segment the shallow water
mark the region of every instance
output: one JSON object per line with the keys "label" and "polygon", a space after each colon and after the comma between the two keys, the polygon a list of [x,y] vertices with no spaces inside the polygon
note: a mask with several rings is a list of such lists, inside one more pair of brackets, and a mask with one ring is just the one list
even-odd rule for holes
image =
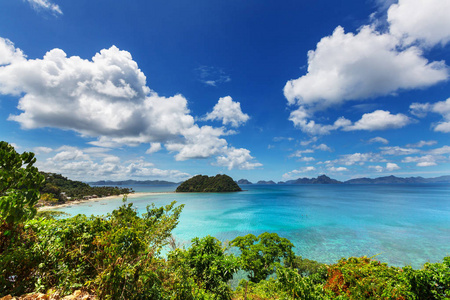
{"label": "shallow water", "polygon": [[[295,253],[304,257],[326,263],[333,263],[343,257],[354,256],[369,256],[377,255],[376,259],[397,266],[410,265],[418,269],[426,262],[438,262],[450,254],[450,185],[278,185],[274,186],[254,185],[243,185],[246,191],[237,193],[179,194],[155,194],[130,199],[140,212],[144,212],[147,205],[153,202],[157,206],[165,205],[175,200],[180,204],[185,204],[179,224],[173,233],[180,243],[188,243],[194,237],[212,235],[223,241],[231,240],[237,236],[252,233],[256,235],[266,231],[275,232],[291,241],[295,246]],[[122,199],[100,200],[96,202],[90,202],[59,209],[73,215],[80,213],[100,215],[108,213],[122,204]],[[175,186],[132,186],[138,192],[150,192],[173,191]]]}

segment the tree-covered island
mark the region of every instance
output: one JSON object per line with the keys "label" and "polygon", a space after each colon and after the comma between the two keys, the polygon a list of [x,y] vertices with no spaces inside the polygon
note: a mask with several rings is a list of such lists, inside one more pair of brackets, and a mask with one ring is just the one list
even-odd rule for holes
{"label": "tree-covered island", "polygon": [[238,185],[230,176],[224,175],[219,174],[211,177],[204,175],[198,175],[191,178],[182,183],[177,187],[176,192],[237,192],[242,190]]}

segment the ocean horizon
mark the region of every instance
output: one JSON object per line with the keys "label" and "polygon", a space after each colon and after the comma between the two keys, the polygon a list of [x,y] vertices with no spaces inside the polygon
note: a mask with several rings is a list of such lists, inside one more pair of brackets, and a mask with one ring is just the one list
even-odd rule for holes
{"label": "ocean horizon", "polygon": [[[244,192],[228,193],[186,193],[148,194],[129,199],[140,214],[144,213],[147,205],[153,203],[158,207],[177,200],[177,205],[185,204],[178,226],[172,232],[178,244],[188,246],[191,238],[212,235],[224,242],[249,233],[257,235],[263,232],[274,232],[289,239],[295,245],[294,252],[298,255],[324,263],[336,263],[341,257],[358,256],[367,256],[394,266],[402,266],[409,265],[418,269],[426,262],[440,262],[446,256],[450,256],[450,184],[400,184],[378,185],[348,185],[332,184],[330,185],[242,185]],[[57,209],[70,214],[105,215],[122,205],[122,198],[115,199],[101,199]],[[174,191],[177,186],[150,186],[136,185],[131,187],[137,192],[165,192]]]}

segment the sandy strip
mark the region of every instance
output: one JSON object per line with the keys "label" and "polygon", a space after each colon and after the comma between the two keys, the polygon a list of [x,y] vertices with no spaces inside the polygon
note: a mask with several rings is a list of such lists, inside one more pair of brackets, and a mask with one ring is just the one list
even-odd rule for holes
{"label": "sandy strip", "polygon": [[[61,208],[69,206],[76,205],[89,202],[94,202],[102,200],[106,200],[119,199],[123,198],[124,194],[120,195],[110,196],[99,198],[83,199],[81,200],[69,201],[63,204],[51,205],[43,206],[38,208],[39,211],[51,210],[54,209]],[[176,192],[139,192],[137,193],[128,194],[128,199],[130,199],[145,196],[159,195],[168,194],[173,194]]]}

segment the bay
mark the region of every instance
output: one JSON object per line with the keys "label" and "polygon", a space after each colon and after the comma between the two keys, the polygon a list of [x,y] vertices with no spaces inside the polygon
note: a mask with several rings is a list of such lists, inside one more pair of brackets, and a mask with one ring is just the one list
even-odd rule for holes
{"label": "bay", "polygon": [[[140,213],[144,212],[147,205],[153,203],[157,206],[167,205],[174,200],[185,205],[178,225],[173,233],[179,245],[188,245],[191,238],[212,235],[223,241],[229,241],[238,236],[250,233],[257,235],[263,232],[275,232],[291,241],[295,246],[294,250],[297,255],[325,263],[334,263],[343,257],[356,256],[376,256],[375,259],[397,266],[410,265],[418,269],[426,262],[438,262],[450,254],[450,185],[427,184],[421,185],[344,185],[242,185],[245,191],[236,193],[204,193],[182,194],[169,193],[140,196],[130,200]],[[88,215],[104,215],[123,204],[121,199],[99,200],[96,202],[88,202],[59,209],[72,215],[80,213]],[[133,186],[136,192],[166,192],[175,190],[176,186]]]}

